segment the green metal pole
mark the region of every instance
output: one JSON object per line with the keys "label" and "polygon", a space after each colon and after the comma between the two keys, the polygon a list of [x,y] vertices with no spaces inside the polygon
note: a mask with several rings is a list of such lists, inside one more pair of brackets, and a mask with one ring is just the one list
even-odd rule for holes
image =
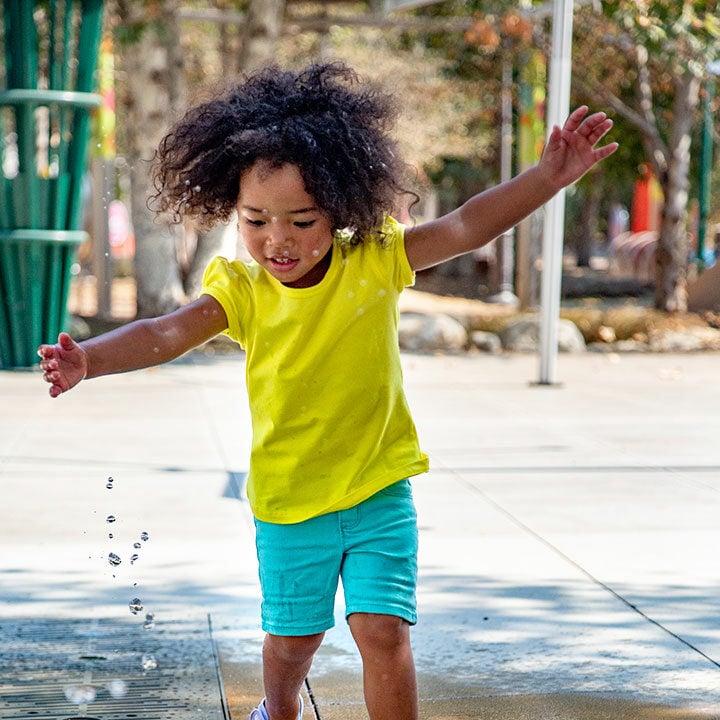
{"label": "green metal pole", "polygon": [[699,207],[698,230],[696,258],[698,270],[702,271],[705,266],[705,251],[707,223],[709,213],[713,146],[713,121],[712,106],[714,97],[715,83],[715,75],[710,75],[706,84],[703,114],[700,175],[699,182]]}

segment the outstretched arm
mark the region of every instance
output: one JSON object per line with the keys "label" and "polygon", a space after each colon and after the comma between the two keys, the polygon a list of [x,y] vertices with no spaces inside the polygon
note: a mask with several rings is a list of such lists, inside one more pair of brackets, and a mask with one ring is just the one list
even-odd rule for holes
{"label": "outstretched arm", "polygon": [[612,127],[612,121],[602,112],[588,115],[588,107],[582,106],[571,113],[562,128],[554,127],[538,164],[508,181],[476,195],[459,208],[438,219],[416,227],[407,229],[405,237],[406,250],[411,267],[415,270],[427,268],[451,258],[478,248],[505,232],[540,207],[561,189],[579,179],[595,164],[613,153],[618,147],[617,142],[595,147]]}
{"label": "outstretched arm", "polygon": [[167,315],[153,319],[145,319],[136,321],[78,344],[66,333],[61,333],[55,345],[41,345],[38,350],[44,380],[50,384],[49,395],[56,397],[75,386],[83,379],[128,371],[161,364],[179,356],[213,337],[227,328],[227,318],[221,305],[212,297],[204,295],[197,300]]}

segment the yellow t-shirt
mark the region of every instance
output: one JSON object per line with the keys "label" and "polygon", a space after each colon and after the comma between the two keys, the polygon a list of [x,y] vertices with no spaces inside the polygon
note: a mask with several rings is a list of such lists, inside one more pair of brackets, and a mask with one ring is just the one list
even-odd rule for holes
{"label": "yellow t-shirt", "polygon": [[310,288],[289,288],[256,264],[215,258],[205,272],[202,292],[216,298],[226,311],[229,327],[226,333],[246,350],[246,376],[253,432],[247,493],[255,517],[266,522],[291,523],[354,506],[390,484],[428,469],[428,459],[421,451],[404,393],[397,335],[399,293],[415,279],[404,250],[404,227],[389,217],[383,229],[386,235],[382,244],[370,239],[354,247],[334,241],[330,267],[321,282]]}

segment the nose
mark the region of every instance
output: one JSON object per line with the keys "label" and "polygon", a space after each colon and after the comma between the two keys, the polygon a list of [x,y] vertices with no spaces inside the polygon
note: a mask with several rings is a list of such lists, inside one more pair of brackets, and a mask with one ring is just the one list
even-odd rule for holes
{"label": "nose", "polygon": [[271,244],[275,246],[282,246],[287,244],[291,239],[292,234],[290,224],[273,217],[267,225],[267,237],[266,244]]}

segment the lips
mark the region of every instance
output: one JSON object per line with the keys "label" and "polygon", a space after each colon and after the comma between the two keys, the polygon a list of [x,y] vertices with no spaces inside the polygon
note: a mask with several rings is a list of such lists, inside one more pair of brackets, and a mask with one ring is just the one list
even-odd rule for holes
{"label": "lips", "polygon": [[273,269],[280,272],[286,272],[295,268],[299,261],[298,259],[283,257],[271,257],[267,259]]}

